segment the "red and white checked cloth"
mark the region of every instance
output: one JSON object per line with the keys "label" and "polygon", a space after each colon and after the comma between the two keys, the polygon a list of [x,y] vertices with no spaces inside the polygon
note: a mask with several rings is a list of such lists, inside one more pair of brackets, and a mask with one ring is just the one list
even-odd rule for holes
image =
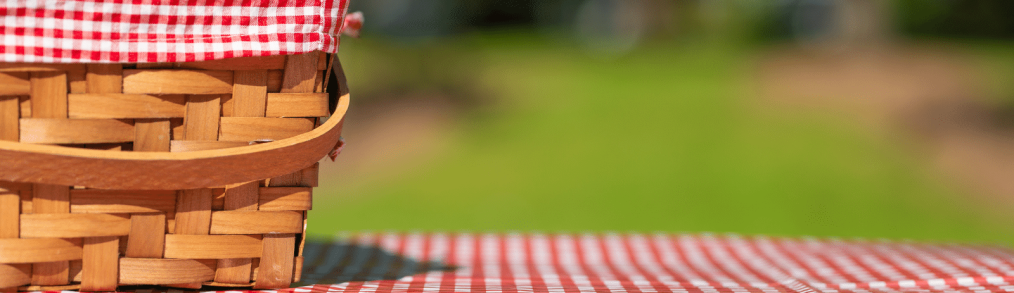
{"label": "red and white checked cloth", "polygon": [[[876,241],[856,241],[700,235],[638,234],[527,235],[521,234],[436,234],[363,234],[336,240],[307,240],[304,252],[303,283],[312,285],[268,292],[300,293],[321,292],[377,293],[396,292],[551,292],[574,293],[651,292],[1014,292],[1014,251],[1004,247]],[[243,291],[218,291],[215,293],[237,293]]]}
{"label": "red and white checked cloth", "polygon": [[331,53],[338,52],[339,38],[349,0],[110,0],[106,1],[86,0],[5,0],[0,8],[0,62],[88,63],[99,62],[188,62],[240,57],[297,54],[320,50]]}
{"label": "red and white checked cloth", "polygon": [[567,292],[855,292],[1014,292],[1014,251],[1002,247],[899,242],[698,235],[590,234],[575,235],[475,234],[363,234],[337,241],[307,241],[303,283],[335,285],[312,285],[282,291],[293,292]]}

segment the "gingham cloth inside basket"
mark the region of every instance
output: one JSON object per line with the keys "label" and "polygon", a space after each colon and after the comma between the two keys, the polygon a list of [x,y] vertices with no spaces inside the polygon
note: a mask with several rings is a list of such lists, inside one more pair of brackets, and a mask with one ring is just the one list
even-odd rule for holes
{"label": "gingham cloth inside basket", "polygon": [[277,292],[634,292],[1014,292],[1014,251],[1001,247],[903,242],[694,235],[644,234],[586,234],[578,235],[510,234],[434,234],[363,234],[337,240],[308,241],[304,253],[306,261],[302,276],[305,286]]}
{"label": "gingham cloth inside basket", "polygon": [[0,6],[0,62],[32,62],[55,63],[112,62],[136,63],[151,62],[188,62],[240,57],[298,54],[319,50],[330,53],[338,52],[339,35],[349,0],[195,0],[185,1],[133,0],[129,1],[65,0],[58,1],[36,0],[6,0]]}

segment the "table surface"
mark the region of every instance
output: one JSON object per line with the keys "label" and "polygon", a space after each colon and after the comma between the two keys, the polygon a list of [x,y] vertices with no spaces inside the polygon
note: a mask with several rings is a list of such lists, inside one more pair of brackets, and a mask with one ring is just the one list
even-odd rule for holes
{"label": "table surface", "polygon": [[302,277],[304,285],[279,292],[662,292],[940,292],[1014,292],[1014,252],[1006,247],[902,242],[795,238],[749,237],[726,235],[615,234],[411,234],[361,234],[330,240],[308,240],[304,252],[306,261]]}

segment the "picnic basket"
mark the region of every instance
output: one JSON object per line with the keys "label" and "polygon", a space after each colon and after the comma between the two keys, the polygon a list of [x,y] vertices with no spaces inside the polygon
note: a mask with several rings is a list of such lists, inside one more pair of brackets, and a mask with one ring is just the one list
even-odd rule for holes
{"label": "picnic basket", "polygon": [[[248,47],[196,61],[193,55],[134,55],[122,60],[85,51],[69,62],[32,62],[0,62],[0,291],[41,291],[60,290],[111,291],[134,285],[153,285],[194,289],[210,286],[264,289],[284,288],[300,279],[307,211],[311,209],[312,188],[318,185],[318,161],[337,150],[349,96],[343,71],[334,54],[338,45],[320,41],[296,50],[251,53]],[[326,21],[341,23],[346,3],[312,2],[340,17]],[[330,24],[328,37],[334,37],[339,25]]]}

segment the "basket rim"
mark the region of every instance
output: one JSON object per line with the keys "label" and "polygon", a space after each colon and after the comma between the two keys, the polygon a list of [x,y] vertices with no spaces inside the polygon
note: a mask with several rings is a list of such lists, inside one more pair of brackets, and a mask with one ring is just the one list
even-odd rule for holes
{"label": "basket rim", "polygon": [[[154,190],[200,188],[232,184],[283,175],[313,164],[330,152],[337,143],[349,104],[350,94],[346,92],[339,97],[335,111],[324,124],[309,131],[292,137],[265,143],[222,149],[172,153],[158,152],[117,152],[5,141],[0,141],[0,173],[0,180],[20,182],[87,186],[92,188]],[[189,172],[186,174],[173,176],[172,172]],[[268,156],[278,159],[274,161],[265,161]],[[85,168],[65,168],[75,166],[89,166]]]}

